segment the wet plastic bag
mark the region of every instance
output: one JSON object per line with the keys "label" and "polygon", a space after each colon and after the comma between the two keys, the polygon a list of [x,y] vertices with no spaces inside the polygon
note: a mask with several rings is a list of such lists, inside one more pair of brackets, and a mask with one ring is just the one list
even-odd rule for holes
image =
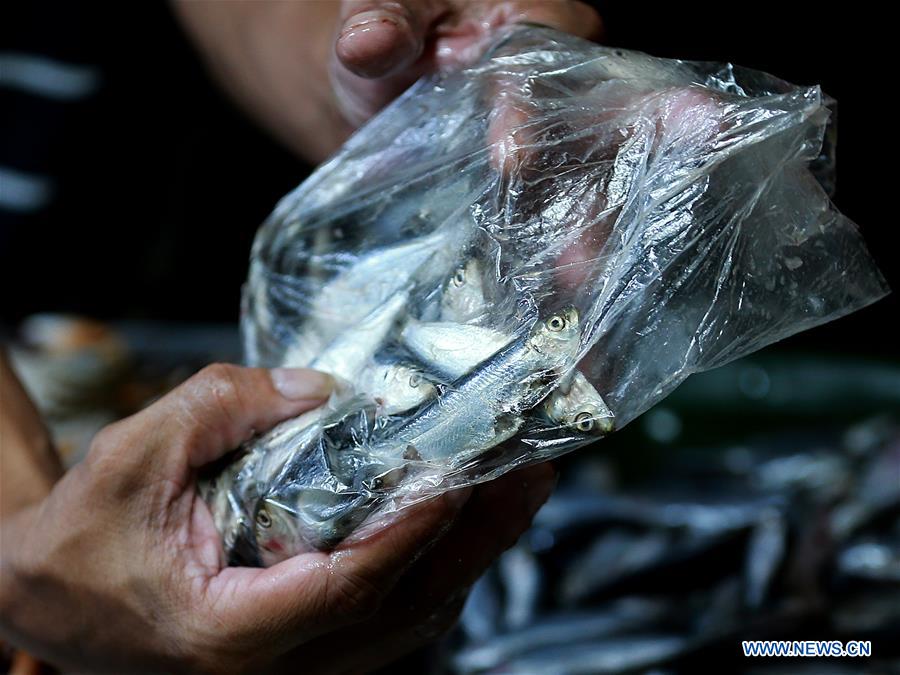
{"label": "wet plastic bag", "polygon": [[478,65],[423,79],[353,136],[337,154],[280,203],[256,236],[244,297],[242,327],[248,365],[309,366],[334,374],[340,386],[326,406],[280,425],[247,445],[205,490],[232,564],[270,564],[305,549],[327,549],[382,525],[388,515],[421,499],[572,450],[630,422],[671,392],[689,374],[724,364],[781,338],[856,310],[888,292],[854,225],[832,207],[824,189],[832,168],[828,102],[818,87],[797,87],[765,74],[726,65],[666,60],[594,44],[544,28],[522,27],[499,37]]}

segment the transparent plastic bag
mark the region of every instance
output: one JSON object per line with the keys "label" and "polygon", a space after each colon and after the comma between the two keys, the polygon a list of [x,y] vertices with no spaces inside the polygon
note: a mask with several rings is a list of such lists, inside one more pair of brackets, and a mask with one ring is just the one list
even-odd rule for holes
{"label": "transparent plastic bag", "polygon": [[541,27],[520,27],[500,36],[478,65],[421,80],[352,137],[338,153],[280,203],[255,238],[241,322],[248,365],[307,366],[333,373],[340,385],[325,407],[279,425],[244,448],[205,489],[232,564],[270,564],[306,549],[327,549],[382,525],[388,516],[416,501],[572,450],[625,425],[671,392],[690,374],[723,364],[782,338],[851,312],[882,297],[888,290],[853,224],[834,209],[820,183],[830,181],[829,111],[819,87],[797,87],[762,73],[725,65],[666,60],[597,45]]}

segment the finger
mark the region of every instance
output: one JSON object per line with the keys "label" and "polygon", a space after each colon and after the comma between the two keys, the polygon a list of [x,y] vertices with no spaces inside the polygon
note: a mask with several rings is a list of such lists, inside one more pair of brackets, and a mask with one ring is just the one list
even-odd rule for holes
{"label": "finger", "polygon": [[267,430],[279,422],[322,404],[335,385],[330,375],[307,369],[284,368],[272,370],[213,364],[190,378],[144,411],[102,430],[96,439],[91,454],[100,459],[113,452],[121,474],[128,474],[129,462],[138,467],[157,468],[163,465],[167,471],[195,469],[214,460],[237,447],[255,433]]}
{"label": "finger", "polygon": [[[540,506],[546,501],[556,482],[555,472],[547,463],[520,470],[478,487],[447,534],[406,573],[391,595],[384,602],[382,612],[372,619],[331,636],[321,638],[305,653],[340,654],[329,662],[331,666],[343,670],[375,667],[388,663],[434,639],[453,626],[462,608],[470,587],[499,555],[512,546],[527,529]],[[359,645],[351,654],[336,648],[339,643]]]}
{"label": "finger", "polygon": [[471,586],[501,553],[511,547],[530,526],[534,516],[550,495],[557,481],[556,472],[548,462],[513,472],[493,481],[481,485],[466,507],[455,525],[427,556],[419,567],[420,578],[428,583],[427,595],[440,598],[448,596],[461,586]]}
{"label": "finger", "polygon": [[276,639],[284,650],[346,625],[357,623],[373,615],[393,588],[405,570],[450,527],[469,495],[469,490],[457,490],[412,507],[400,519],[366,538],[330,553],[310,553],[294,557],[265,570],[242,568],[225,568],[211,584],[210,588],[215,597],[227,597],[225,605],[218,603],[224,625],[239,625],[246,636],[265,634]]}
{"label": "finger", "polygon": [[444,3],[437,0],[357,0],[343,3],[342,12],[342,23],[335,46],[336,55],[342,64],[354,74],[367,78],[386,77],[409,66],[417,60],[423,52],[429,28],[434,20],[440,15]]}

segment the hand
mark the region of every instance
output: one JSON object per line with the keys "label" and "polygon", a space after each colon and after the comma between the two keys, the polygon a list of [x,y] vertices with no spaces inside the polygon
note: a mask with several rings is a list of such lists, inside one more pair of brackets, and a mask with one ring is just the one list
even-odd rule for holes
{"label": "hand", "polygon": [[478,56],[486,38],[501,26],[522,21],[539,23],[589,38],[598,36],[602,25],[594,9],[573,0],[368,0],[281,2],[223,2],[216,0],[176,0],[175,11],[226,89],[283,142],[310,161],[319,162],[330,154],[359,126],[424,73],[473,61]]}
{"label": "hand", "polygon": [[464,509],[465,491],[452,492],[411,509],[390,527],[329,554],[319,552],[301,555],[267,569],[223,567],[220,538],[194,484],[197,470],[260,431],[324,402],[332,385],[329,378],[313,371],[280,369],[272,371],[217,365],[206,369],[145,410],[100,432],[85,461],[68,472],[44,501],[4,519],[0,552],[0,638],[62,667],[119,672],[164,671],[238,672],[258,669],[280,657],[288,664],[302,662],[305,670],[370,667],[416,646],[452,622],[468,587],[496,555],[514,542],[548,494],[553,481],[546,466],[535,467],[478,489]]}
{"label": "hand", "polygon": [[477,60],[491,35],[499,28],[521,22],[537,23],[587,38],[599,37],[601,26],[599,15],[585,3],[567,0],[488,1],[482,0],[346,0],[341,3],[341,26],[331,59],[330,69],[338,104],[346,119],[353,124],[362,124],[421,76],[431,71],[463,66]]}

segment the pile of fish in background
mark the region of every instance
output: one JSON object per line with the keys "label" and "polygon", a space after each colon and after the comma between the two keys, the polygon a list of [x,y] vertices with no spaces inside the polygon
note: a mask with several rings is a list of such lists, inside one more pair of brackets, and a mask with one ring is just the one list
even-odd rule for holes
{"label": "pile of fish in background", "polygon": [[824,189],[832,162],[826,102],[818,87],[798,88],[767,75],[724,65],[663,60],[597,45],[544,28],[524,27],[503,34],[476,66],[422,80],[353,136],[338,153],[278,205],[255,239],[242,316],[246,362],[253,366],[309,366],[335,375],[340,385],[326,406],[280,425],[245,447],[204,488],[231,564],[269,565],[304,550],[333,548],[367,522],[380,525],[385,516],[421,499],[583,446],[631,421],[674,390],[689,374],[718,366],[771,342],[863,307],[888,291],[852,223],[832,208]]}
{"label": "pile of fish in background", "polygon": [[[609,440],[610,454],[578,453],[562,464],[560,487],[537,516],[533,527],[474,587],[458,629],[439,650],[440,659],[430,652],[421,672],[474,673],[560,673],[701,672],[713,662],[719,672],[812,673],[886,673],[900,670],[900,467],[900,371],[896,364],[795,356],[791,359],[744,361],[695,378],[636,426]],[[743,657],[742,640],[871,640],[872,658],[820,659],[750,659]],[[709,425],[710,411],[722,420]]]}

